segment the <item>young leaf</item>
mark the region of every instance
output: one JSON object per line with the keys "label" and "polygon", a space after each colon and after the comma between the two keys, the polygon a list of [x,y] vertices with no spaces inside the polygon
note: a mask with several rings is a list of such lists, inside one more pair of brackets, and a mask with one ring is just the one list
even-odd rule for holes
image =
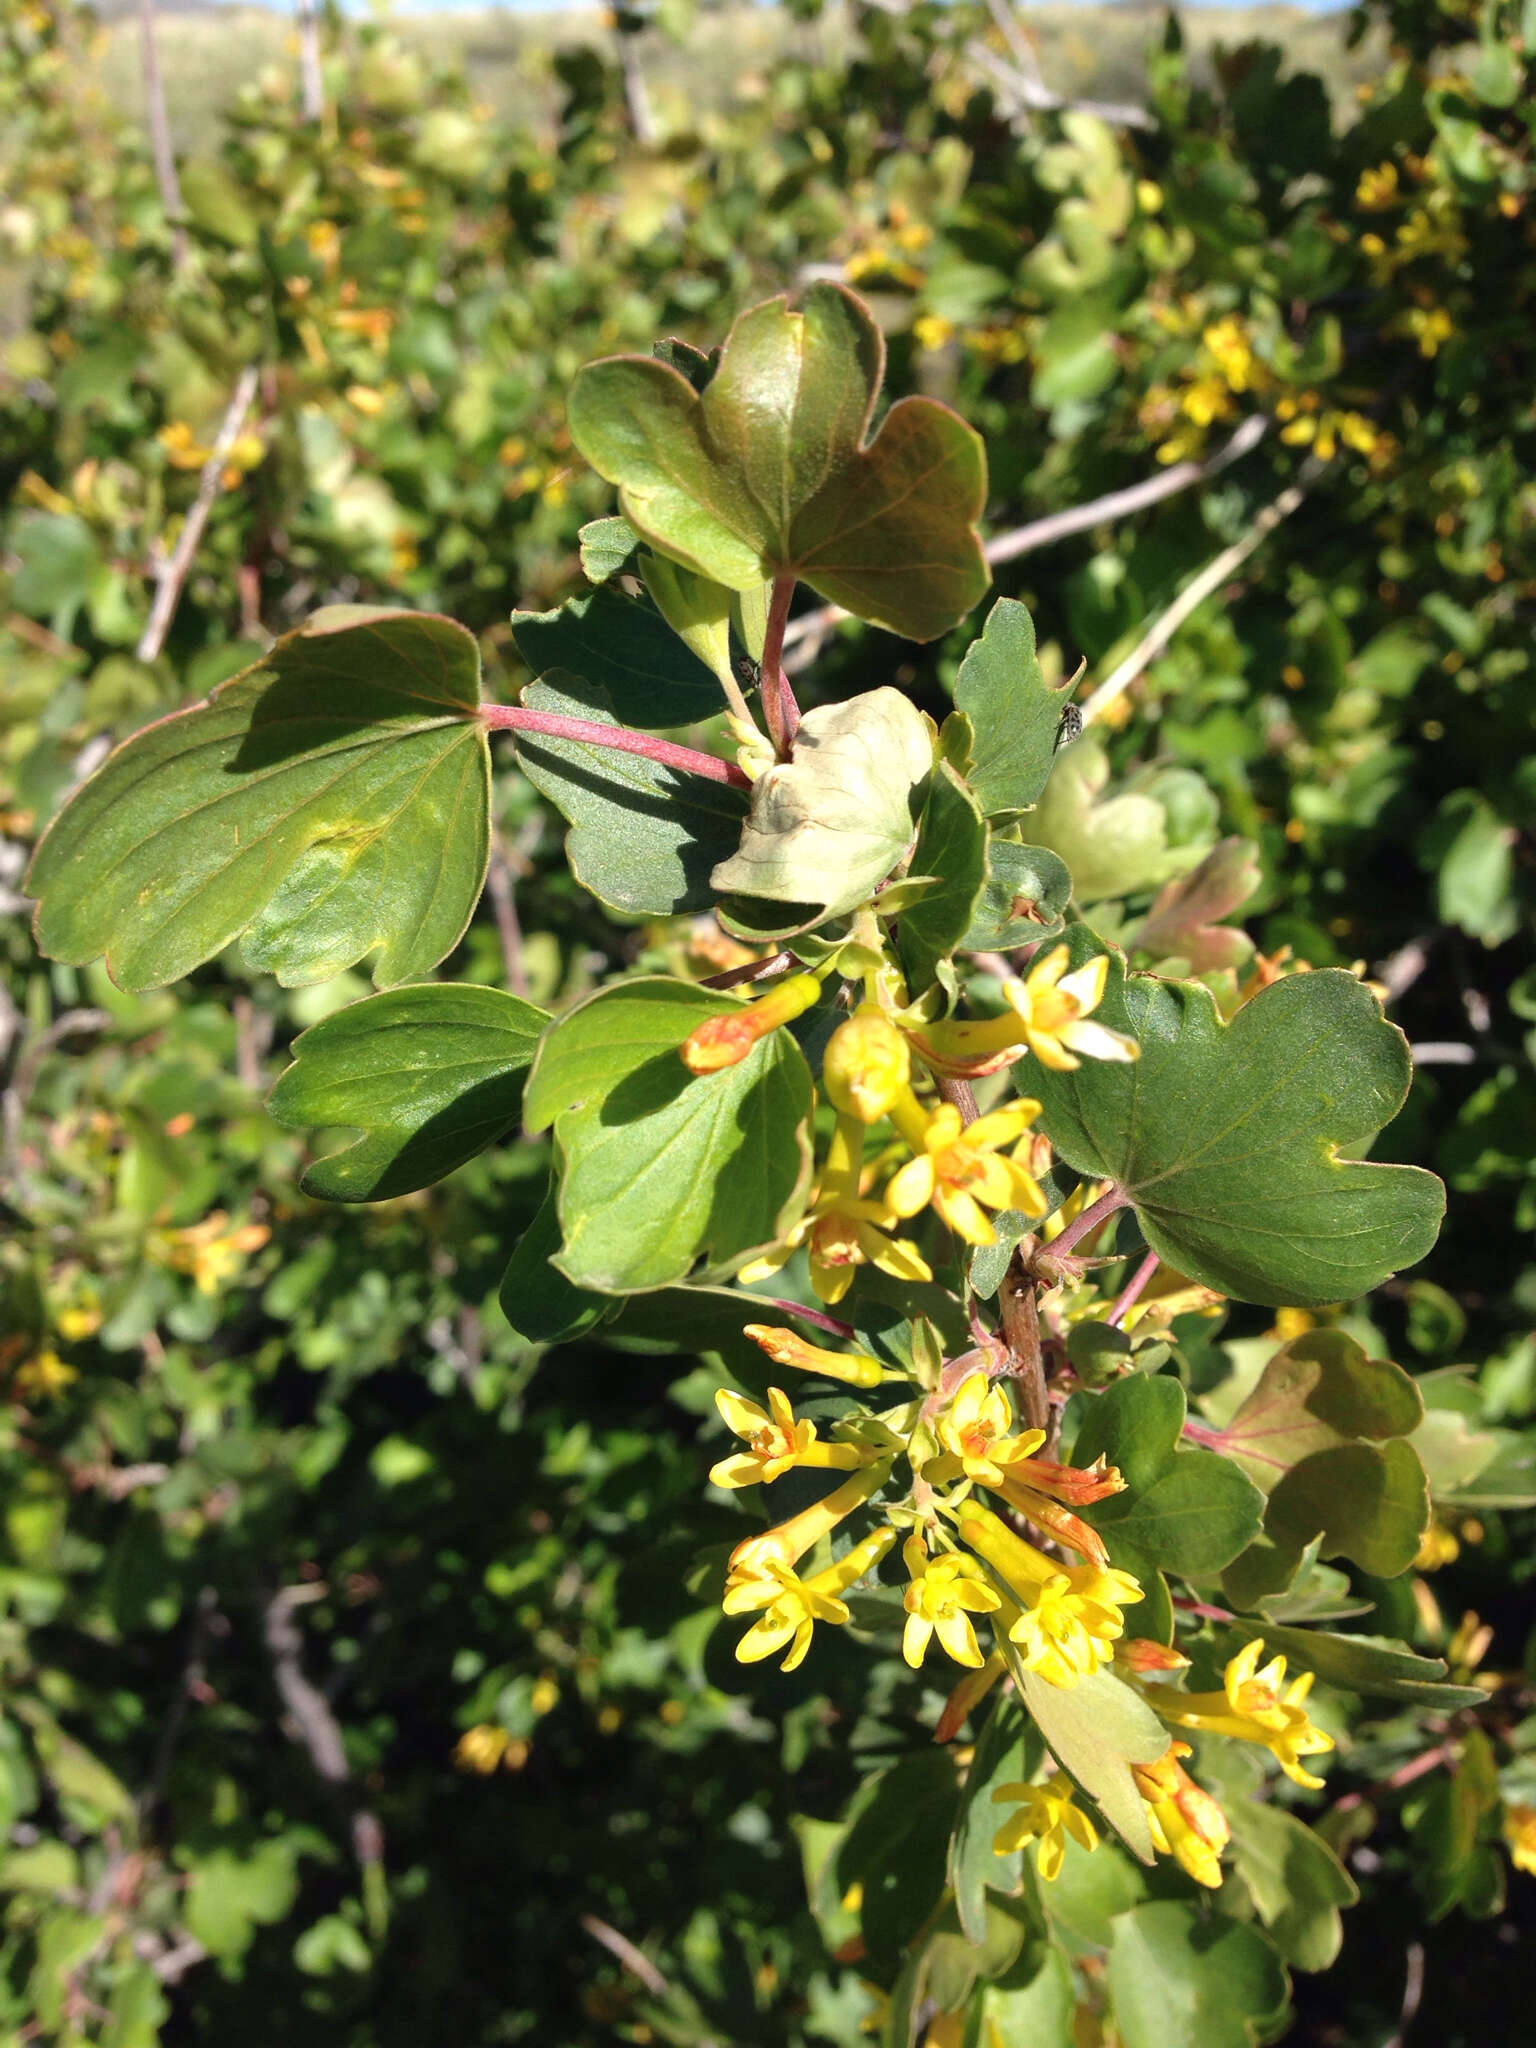
{"label": "young leaf", "polygon": [[352,1145],[313,1163],[302,1177],[305,1191],[327,1200],[378,1201],[430,1185],[518,1124],[524,1077],[548,1014],[496,988],[428,983],[377,994],[339,1011],[303,1033],[294,1046],[294,1060],[278,1081],[267,1103],[274,1118],[294,1128],[355,1128],[363,1134]]}
{"label": "young leaf", "polygon": [[1072,876],[1058,855],[1043,847],[1026,846],[993,838],[989,846],[987,876],[970,924],[961,941],[961,951],[1010,951],[1017,947],[1055,937],[1060,932],[1072,890]]}
{"label": "young leaf", "polygon": [[1253,942],[1242,930],[1221,923],[1251,897],[1261,881],[1258,847],[1251,841],[1236,836],[1223,839],[1194,869],[1164,885],[1143,923],[1127,941],[1128,948],[1157,961],[1174,959],[1182,962],[1184,971],[1195,976],[1241,965],[1253,953]]}
{"label": "young leaf", "polygon": [[515,611],[511,622],[518,650],[538,677],[548,679],[551,671],[564,671],[605,692],[624,724],[649,730],[682,726],[717,715],[724,707],[720,687],[712,672],[651,605],[604,587],[544,613]]}
{"label": "young leaf", "polygon": [[1069,937],[1074,964],[1108,950],[1110,977],[1094,1019],[1135,1036],[1142,1054],[1134,1065],[1090,1061],[1064,1075],[1030,1062],[1027,1086],[1043,1102],[1042,1126],[1066,1162],[1080,1173],[1117,1181],[1130,1197],[1149,1245],[1183,1274],[1243,1300],[1309,1306],[1356,1298],[1427,1253],[1438,1232],[1445,1194],[1436,1176],[1415,1167],[1364,1162],[1357,1157],[1402,1104],[1411,1072],[1406,1043],[1367,989],[1342,969],[1287,976],[1243,1006],[1229,1025],[1222,1022],[1210,992],[1202,986],[1126,975],[1123,957],[1080,926]]}
{"label": "young leaf", "polygon": [[910,848],[933,757],[928,727],[911,701],[894,688],[883,687],[856,698],[810,711],[800,725],[791,760],[768,769],[753,785],[750,814],[737,852],[714,869],[711,883],[722,894],[818,907],[824,916],[847,910],[871,895]]}
{"label": "young leaf", "polygon": [[601,475],[617,485],[626,519],[659,551],[734,590],[782,576],[794,576],[856,615],[918,640],[935,639],[976,604],[990,580],[975,527],[985,501],[985,456],[978,436],[956,413],[928,398],[904,398],[890,409],[872,443],[863,445],[883,372],[884,340],[865,306],[843,287],[818,283],[795,313],[782,296],[742,313],[731,329],[714,374],[701,394],[680,371],[655,358],[615,357],[585,366],[572,386],[567,415],[576,444]]}
{"label": "young leaf", "polygon": [[1117,2028],[1126,2048],[1254,2048],[1257,2043],[1275,2038],[1277,2023],[1289,2000],[1287,1973],[1272,1943],[1254,1927],[1206,1915],[1197,1905],[1158,1900],[1140,1905],[1114,1920],[1107,1978]]}
{"label": "young leaf", "polygon": [[555,1265],[578,1286],[610,1293],[647,1291],[683,1280],[701,1258],[710,1274],[726,1274],[781,1236],[803,1209],[810,1171],[809,1122],[812,1092],[809,1070],[794,1040],[783,1030],[770,1034],[737,1066],[702,1076],[692,1076],[679,1056],[683,1041],[700,1022],[736,1007],[731,997],[660,977],[641,977],[598,992],[561,1017],[542,1040],[528,1084],[524,1117],[531,1132],[553,1126],[563,1165],[558,1205],[564,1245]]}
{"label": "young leaf", "polygon": [[[676,770],[641,755],[540,734],[516,734],[518,760],[529,780],[570,822],[566,856],[575,879],[611,908],[632,915],[662,915],[704,910],[714,904],[710,873],[737,843],[747,811],[746,793],[722,782]],[[555,671],[522,693],[524,705],[605,724],[617,724],[609,695],[601,686]]]}
{"label": "young leaf", "polygon": [[1164,805],[1147,789],[1126,789],[1099,801],[1111,775],[1109,760],[1095,734],[1089,732],[1074,746],[1057,753],[1037,807],[1017,824],[1024,842],[1053,849],[1071,870],[1077,903],[1087,905],[1162,883],[1196,864],[1200,848],[1169,845],[1169,821]]}
{"label": "young leaf", "polygon": [[1298,1552],[1318,1537],[1323,1558],[1346,1556],[1377,1577],[1395,1577],[1410,1568],[1431,1521],[1428,1483],[1416,1453],[1408,1442],[1396,1438],[1380,1446],[1358,1441],[1314,1453],[1290,1469],[1273,1489],[1264,1519],[1267,1534],[1281,1547]]}
{"label": "young leaf", "polygon": [[1150,1706],[1108,1670],[1100,1670],[1069,1688],[1057,1687],[1014,1663],[1011,1674],[1053,1755],[1098,1805],[1106,1820],[1143,1863],[1153,1862],[1153,1847],[1144,1805],[1129,1766],[1155,1762],[1167,1752],[1169,1735]]}
{"label": "young leaf", "polygon": [[118,748],[67,804],[38,847],[28,886],[36,897],[38,944],[55,958],[81,965],[103,954],[117,984],[135,992],[177,980],[244,933],[245,960],[291,986],[329,979],[376,950],[373,979],[382,985],[426,974],[459,942],[483,885],[489,854],[489,752],[479,718],[479,653],[471,633],[434,614],[333,607],[277,642],[263,662],[222,684],[207,701],[143,729]]}
{"label": "young leaf", "polygon": [[971,642],[955,679],[955,701],[970,718],[974,733],[970,763],[966,776],[985,816],[1004,823],[1036,805],[1050,775],[1066,691],[1046,684],[1037,658],[1035,628],[1026,605],[1004,596],[992,606],[980,636]]}
{"label": "young leaf", "polygon": [[924,892],[900,914],[899,934],[902,965],[913,992],[921,993],[933,982],[939,962],[952,953],[969,929],[987,873],[988,832],[974,797],[946,762],[939,762],[933,773],[911,863],[911,875],[938,877],[936,886]]}
{"label": "young leaf", "polygon": [[1285,1472],[1314,1452],[1336,1448],[1362,1438],[1378,1441],[1411,1435],[1423,1419],[1425,1402],[1411,1377],[1391,1361],[1370,1359],[1360,1344],[1339,1328],[1318,1328],[1289,1341],[1268,1361],[1256,1385],[1221,1434],[1219,1447],[1240,1464],[1267,1492]]}
{"label": "young leaf", "polygon": [[627,521],[619,517],[606,517],[587,522],[578,531],[582,571],[593,586],[602,585],[629,565],[639,545],[639,537]]}

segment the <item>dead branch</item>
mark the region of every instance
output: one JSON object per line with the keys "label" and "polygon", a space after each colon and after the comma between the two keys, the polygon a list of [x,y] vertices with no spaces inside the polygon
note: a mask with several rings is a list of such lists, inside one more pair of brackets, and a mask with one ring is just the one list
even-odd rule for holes
{"label": "dead branch", "polygon": [[310,1584],[280,1588],[267,1602],[263,1617],[263,1632],[276,1686],[290,1725],[287,1731],[306,1751],[317,1774],[350,1809],[352,1850],[366,1882],[371,1867],[381,1867],[384,1853],[383,1828],[375,1815],[358,1800],[345,1753],[341,1729],[324,1695],[311,1683],[302,1666],[303,1640],[295,1618],[295,1609],[327,1594],[325,1586]]}
{"label": "dead branch", "polygon": [[173,226],[173,263],[178,273],[184,271],[190,258],[185,222],[185,211],[171,138],[162,73],[160,68],[154,0],[140,0],[143,79],[154,166],[163,210]]}
{"label": "dead branch", "polygon": [[201,473],[197,496],[188,514],[174,552],[157,570],[157,586],[150,616],[138,645],[137,656],[142,662],[156,661],[163,648],[220,485],[226,459],[241,431],[257,390],[259,373],[254,366],[242,371],[213,447]]}

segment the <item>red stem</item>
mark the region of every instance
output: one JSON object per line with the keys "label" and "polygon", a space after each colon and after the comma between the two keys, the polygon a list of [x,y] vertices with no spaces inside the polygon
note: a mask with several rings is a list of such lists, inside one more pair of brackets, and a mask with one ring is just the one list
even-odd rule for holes
{"label": "red stem", "polygon": [[1158,1253],[1149,1250],[1115,1303],[1105,1321],[1111,1326],[1118,1327],[1126,1313],[1133,1307],[1152,1278],[1160,1262]]}
{"label": "red stem", "polygon": [[782,662],[783,642],[796,581],[793,576],[781,576],[775,580],[765,634],[764,653],[761,668],[761,694],[765,715],[776,753],[781,760],[787,758],[800,722],[798,703]]}
{"label": "red stem", "polygon": [[811,1309],[786,1299],[760,1296],[744,1293],[742,1299],[744,1307],[759,1304],[799,1318],[833,1335],[852,1339],[856,1334],[854,1326],[818,1310]]}
{"label": "red stem", "polygon": [[488,727],[544,735],[639,755],[674,769],[744,789],[751,789],[751,780],[740,768],[713,755],[623,727],[520,706],[483,704],[478,715]]}
{"label": "red stem", "polygon": [[1044,1255],[1054,1258],[1065,1254],[1111,1215],[1128,1205],[1128,1197],[1122,1188],[1113,1185],[1108,1191],[1066,1224],[1060,1233],[1043,1246]]}

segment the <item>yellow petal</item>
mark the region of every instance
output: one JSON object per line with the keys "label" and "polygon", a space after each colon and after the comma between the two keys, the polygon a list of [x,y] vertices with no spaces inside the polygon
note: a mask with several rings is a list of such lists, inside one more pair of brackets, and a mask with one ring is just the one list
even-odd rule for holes
{"label": "yellow petal", "polygon": [[886,1204],[895,1215],[904,1218],[915,1216],[926,1206],[932,1197],[935,1183],[935,1171],[933,1157],[926,1153],[913,1159],[900,1169],[888,1185],[885,1192]]}

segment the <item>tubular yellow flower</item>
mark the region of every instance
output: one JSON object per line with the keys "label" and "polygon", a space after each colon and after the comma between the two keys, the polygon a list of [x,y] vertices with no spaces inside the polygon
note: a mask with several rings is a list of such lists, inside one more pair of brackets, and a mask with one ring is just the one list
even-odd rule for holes
{"label": "tubular yellow flower", "polygon": [[1190,1659],[1175,1649],[1150,1639],[1134,1638],[1117,1642],[1115,1650],[1115,1661],[1136,1676],[1146,1676],[1154,1672],[1176,1673],[1189,1667]]}
{"label": "tubular yellow flower", "polygon": [[934,1469],[955,1461],[966,1478],[995,1488],[1004,1484],[1003,1467],[1029,1457],[1045,1440],[1044,1430],[1031,1430],[1012,1436],[1014,1417],[1005,1392],[982,1371],[975,1371],[963,1381],[937,1423],[937,1434],[950,1457],[931,1461],[924,1467],[924,1477],[931,1481],[952,1475]]}
{"label": "tubular yellow flower", "polygon": [[1087,1469],[1029,1456],[1011,1461],[997,1489],[1012,1506],[1097,1567],[1107,1566],[1108,1554],[1102,1537],[1070,1508],[1092,1504],[1124,1489],[1125,1482],[1120,1472],[1101,1457]]}
{"label": "tubular yellow flower", "polygon": [[684,1063],[694,1075],[704,1075],[735,1066],[745,1059],[759,1041],[810,1009],[820,997],[820,983],[814,975],[801,973],[788,977],[758,999],[708,1019],[696,1027],[680,1048]]}
{"label": "tubular yellow flower", "polygon": [[772,1481],[797,1466],[850,1471],[864,1463],[868,1454],[853,1445],[818,1441],[815,1423],[795,1418],[788,1396],[779,1388],[768,1389],[769,1411],[730,1390],[717,1390],[716,1407],[729,1428],[748,1443],[748,1449],[714,1464],[709,1475],[711,1483],[729,1490]]}
{"label": "tubular yellow flower", "polygon": [[1298,1675],[1282,1698],[1280,1690],[1286,1671],[1286,1657],[1277,1655],[1261,1670],[1257,1669],[1263,1640],[1255,1637],[1226,1665],[1223,1691],[1194,1694],[1164,1693],[1162,1687],[1149,1690],[1146,1697],[1163,1719],[1174,1725],[1221,1734],[1269,1748],[1293,1782],[1320,1790],[1324,1781],[1302,1768],[1299,1758],[1333,1749],[1333,1738],[1312,1725],[1303,1703],[1314,1681],[1311,1672]]}
{"label": "tubular yellow flower", "polygon": [[1132,1037],[1087,1019],[1103,998],[1110,963],[1107,956],[1099,955],[1071,973],[1066,972],[1070,949],[1059,945],[1033,963],[1026,978],[1004,982],[1003,995],[1018,1019],[1029,1048],[1049,1069],[1065,1072],[1077,1069],[1081,1057],[1118,1062],[1138,1060],[1140,1048]]}
{"label": "tubular yellow flower", "polygon": [[946,1102],[929,1114],[909,1088],[893,1103],[891,1116],[916,1156],[897,1172],[886,1188],[885,1200],[893,1214],[903,1217],[915,1216],[931,1201],[945,1222],[963,1239],[976,1246],[996,1243],[996,1232],[984,1209],[1017,1209],[1034,1218],[1043,1215],[1048,1206],[1037,1181],[1017,1159],[1003,1156],[997,1148],[1018,1141],[1039,1111],[1040,1103],[1022,1098],[963,1126],[959,1109]]}
{"label": "tubular yellow flower", "polygon": [[1076,1804],[1069,1786],[1054,1781],[1040,1787],[1017,1781],[997,1788],[992,1795],[994,1803],[1016,1802],[1019,1808],[998,1830],[992,1847],[998,1855],[1010,1854],[1032,1841],[1037,1842],[1037,1867],[1042,1880],[1053,1882],[1062,1868],[1068,1835],[1089,1852],[1098,1845],[1098,1834],[1089,1818]]}
{"label": "tubular yellow flower", "polygon": [[837,1353],[812,1345],[788,1329],[758,1324],[747,1324],[743,1332],[777,1364],[797,1369],[864,1389],[872,1389],[890,1378],[904,1377],[888,1371],[877,1359],[862,1353]]}
{"label": "tubular yellow flower", "polygon": [[1128,1063],[1140,1056],[1135,1039],[1088,1019],[1102,998],[1108,974],[1108,956],[1097,956],[1070,973],[1066,971],[1071,952],[1060,944],[1034,962],[1025,978],[1011,978],[1002,984],[1008,1012],[993,1019],[936,1022],[913,1032],[913,1042],[924,1061],[940,1072],[975,1078],[998,1069],[1032,1052],[1055,1071],[1074,1071],[1083,1057]]}
{"label": "tubular yellow flower", "polygon": [[904,1660],[912,1669],[920,1669],[934,1633],[949,1656],[962,1665],[981,1670],[985,1664],[969,1614],[995,1612],[1001,1603],[999,1594],[983,1578],[971,1558],[950,1554],[929,1559],[921,1537],[914,1535],[904,1547],[904,1557],[912,1578],[903,1598],[907,1615],[902,1644]]}
{"label": "tubular yellow flower", "polygon": [[899,1279],[931,1280],[931,1270],[912,1243],[888,1235],[893,1216],[886,1202],[865,1199],[860,1190],[865,1127],[857,1117],[839,1113],[816,1201],[775,1249],[742,1269],[738,1277],[748,1285],[779,1270],[802,1243],[808,1246],[813,1287],[820,1301],[833,1306],[845,1297],[857,1266],[869,1263]]}
{"label": "tubular yellow flower", "polygon": [[1109,1662],[1124,1631],[1123,1608],[1144,1598],[1139,1582],[1124,1572],[1092,1565],[1067,1566],[1046,1557],[986,1509],[968,1502],[960,1521],[960,1535],[997,1572],[1020,1609],[1008,1632],[1026,1667],[1054,1685],[1071,1687]]}
{"label": "tubular yellow flower", "polygon": [[730,1557],[728,1586],[743,1576],[760,1575],[771,1561],[791,1567],[849,1514],[879,1491],[889,1476],[893,1459],[883,1455],[852,1475],[823,1498],[776,1527],[743,1540]]}
{"label": "tubular yellow flower", "polygon": [[1220,1805],[1189,1776],[1179,1759],[1191,1754],[1190,1745],[1175,1741],[1162,1759],[1150,1766],[1132,1765],[1132,1776],[1145,1803],[1155,1848],[1172,1856],[1199,1883],[1215,1890],[1223,1883],[1219,1856],[1230,1840],[1230,1828]]}
{"label": "tubular yellow flower", "polygon": [[839,1596],[882,1559],[897,1539],[895,1530],[887,1526],[862,1539],[838,1563],[802,1581],[789,1566],[770,1559],[763,1570],[750,1577],[732,1579],[722,1604],[725,1612],[733,1615],[762,1609],[759,1619],[738,1644],[735,1655],[740,1662],[757,1662],[789,1645],[781,1669],[788,1673],[799,1667],[809,1649],[816,1620],[839,1626],[849,1621],[849,1608]]}
{"label": "tubular yellow flower", "polygon": [[886,1116],[910,1077],[910,1053],[906,1039],[877,1007],[865,1004],[831,1034],[823,1059],[822,1077],[826,1092],[836,1111],[853,1116],[868,1127]]}

